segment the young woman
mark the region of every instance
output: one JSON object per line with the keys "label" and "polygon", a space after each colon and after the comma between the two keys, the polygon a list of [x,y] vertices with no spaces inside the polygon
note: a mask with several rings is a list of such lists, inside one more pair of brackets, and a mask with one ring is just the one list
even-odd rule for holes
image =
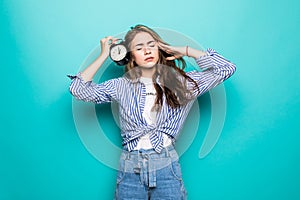
{"label": "young woman", "polygon": [[[177,154],[174,148],[175,140],[192,105],[196,98],[230,77],[235,71],[235,65],[227,60],[211,48],[206,51],[197,50],[187,46],[183,47],[177,47],[171,46],[164,42],[155,31],[144,25],[136,25],[125,35],[125,44],[130,53],[130,57],[123,77],[115,78],[99,84],[93,82],[92,79],[103,63],[109,56],[110,45],[118,40],[111,36],[101,39],[101,53],[97,59],[83,71],[72,77],[72,82],[70,86],[70,91],[77,99],[98,104],[113,101],[118,102],[119,108],[121,135],[123,139],[123,150],[120,157],[120,168],[118,172],[115,199],[173,199],[186,199],[186,195]],[[183,56],[193,57],[202,70],[200,71],[184,72],[185,63]]]}

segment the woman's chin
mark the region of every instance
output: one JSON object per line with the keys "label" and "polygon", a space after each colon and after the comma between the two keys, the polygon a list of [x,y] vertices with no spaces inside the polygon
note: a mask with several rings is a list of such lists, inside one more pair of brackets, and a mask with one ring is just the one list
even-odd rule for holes
{"label": "woman's chin", "polygon": [[146,63],[140,66],[140,67],[145,69],[149,69],[153,68],[156,64],[155,62],[149,62],[147,63]]}

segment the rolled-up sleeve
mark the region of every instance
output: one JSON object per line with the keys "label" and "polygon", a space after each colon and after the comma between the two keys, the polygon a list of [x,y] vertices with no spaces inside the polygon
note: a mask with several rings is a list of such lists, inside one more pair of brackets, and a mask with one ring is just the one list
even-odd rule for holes
{"label": "rolled-up sleeve", "polygon": [[119,79],[112,79],[99,84],[93,83],[95,82],[89,81],[85,82],[82,78],[80,73],[74,76],[70,75],[67,76],[72,79],[69,89],[70,92],[76,99],[81,100],[88,102],[92,102],[98,104],[110,102],[113,100],[117,101],[118,97],[117,86]]}
{"label": "rolled-up sleeve", "polygon": [[207,49],[206,54],[196,59],[196,62],[202,70],[203,71],[192,71],[187,73],[187,75],[191,77],[193,80],[197,82],[198,86],[198,90],[194,90],[194,95],[199,96],[209,90],[218,85],[233,75],[236,70],[236,68],[235,64],[234,64],[212,49]]}

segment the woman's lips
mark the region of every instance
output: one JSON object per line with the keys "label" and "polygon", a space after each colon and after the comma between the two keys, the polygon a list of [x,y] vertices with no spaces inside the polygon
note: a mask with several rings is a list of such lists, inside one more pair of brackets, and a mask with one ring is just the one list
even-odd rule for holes
{"label": "woman's lips", "polygon": [[149,62],[153,61],[154,57],[149,57],[144,60],[144,61]]}

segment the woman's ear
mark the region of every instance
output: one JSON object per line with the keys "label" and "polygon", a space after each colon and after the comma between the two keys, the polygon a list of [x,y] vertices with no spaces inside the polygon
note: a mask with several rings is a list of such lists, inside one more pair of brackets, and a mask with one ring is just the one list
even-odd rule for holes
{"label": "woman's ear", "polygon": [[135,60],[135,58],[133,54],[131,52],[130,54],[130,58],[133,63]]}

